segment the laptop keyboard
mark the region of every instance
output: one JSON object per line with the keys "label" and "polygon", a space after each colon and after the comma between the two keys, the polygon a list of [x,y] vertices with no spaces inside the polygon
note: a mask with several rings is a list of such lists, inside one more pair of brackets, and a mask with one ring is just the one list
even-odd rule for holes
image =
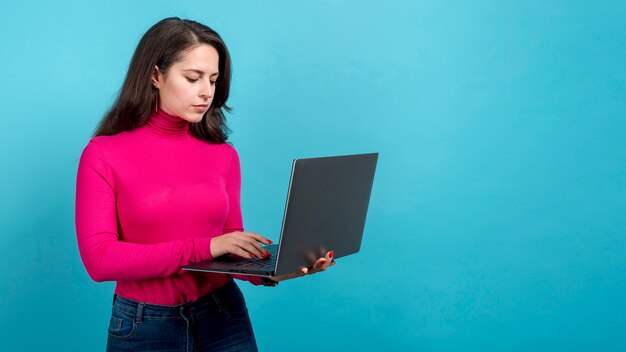
{"label": "laptop keyboard", "polygon": [[276,261],[276,256],[274,255],[266,259],[256,259],[239,262],[238,262],[233,265],[240,267],[258,267],[263,268],[272,269],[275,267]]}

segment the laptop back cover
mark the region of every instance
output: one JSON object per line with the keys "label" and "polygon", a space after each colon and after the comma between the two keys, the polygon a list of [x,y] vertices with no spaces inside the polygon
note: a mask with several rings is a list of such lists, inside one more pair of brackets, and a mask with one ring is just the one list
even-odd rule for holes
{"label": "laptop back cover", "polygon": [[360,249],[377,161],[379,153],[365,154],[295,160],[290,190],[288,197],[279,246],[279,253],[276,276],[292,272],[301,267],[310,267],[319,258],[325,255],[327,251],[334,251],[334,259],[358,252]]}

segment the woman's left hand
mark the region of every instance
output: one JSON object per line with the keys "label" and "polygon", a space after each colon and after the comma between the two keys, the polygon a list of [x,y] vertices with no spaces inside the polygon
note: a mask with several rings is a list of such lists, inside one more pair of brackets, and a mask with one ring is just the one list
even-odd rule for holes
{"label": "woman's left hand", "polygon": [[318,259],[314,265],[310,268],[302,268],[298,271],[293,273],[285,274],[280,276],[270,277],[271,280],[278,282],[282,281],[296,278],[301,277],[305,275],[310,275],[319,272],[327,270],[329,266],[333,266],[337,263],[333,259],[334,251],[329,251],[326,256]]}

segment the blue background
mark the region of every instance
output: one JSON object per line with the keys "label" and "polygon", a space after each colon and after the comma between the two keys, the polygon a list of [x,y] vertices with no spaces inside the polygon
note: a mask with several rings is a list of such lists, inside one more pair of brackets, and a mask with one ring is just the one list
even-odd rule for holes
{"label": "blue background", "polygon": [[152,1],[62,2],[4,1],[0,3],[0,170],[0,350],[104,350],[113,283],[96,284],[89,279],[78,256],[73,221],[75,176],[78,159],[97,122],[114,100],[137,42],[149,27],[168,15],[191,18],[211,26],[223,36],[233,54],[234,70],[230,122],[233,142],[241,157],[243,176],[243,208],[245,227],[277,240],[292,158],[378,151],[380,156],[361,253],[341,260],[327,273],[281,284],[277,290],[243,284],[261,350],[271,351],[369,350],[480,351],[619,351],[626,347],[626,1],[301,1],[264,2]]}

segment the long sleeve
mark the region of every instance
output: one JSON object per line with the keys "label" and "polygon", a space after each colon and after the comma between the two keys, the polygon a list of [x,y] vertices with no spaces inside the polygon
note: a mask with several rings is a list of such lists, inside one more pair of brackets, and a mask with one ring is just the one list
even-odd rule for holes
{"label": "long sleeve", "polygon": [[86,269],[91,278],[96,281],[126,281],[165,277],[179,272],[182,266],[194,262],[212,259],[210,249],[211,238],[207,237],[188,238],[176,241],[153,244],[130,243],[119,240],[117,211],[116,206],[115,178],[98,145],[92,141],[87,145],[80,159],[77,176],[75,217],[77,238],[80,254]]}
{"label": "long sleeve", "polygon": [[[244,231],[240,205],[241,176],[240,165],[240,161],[237,153],[235,149],[232,149],[231,172],[226,186],[229,202],[229,213],[223,230],[222,231],[223,234],[237,231]],[[231,276],[240,280],[248,281],[254,285],[260,285],[262,282],[262,278],[255,276],[241,275],[233,274]]]}

